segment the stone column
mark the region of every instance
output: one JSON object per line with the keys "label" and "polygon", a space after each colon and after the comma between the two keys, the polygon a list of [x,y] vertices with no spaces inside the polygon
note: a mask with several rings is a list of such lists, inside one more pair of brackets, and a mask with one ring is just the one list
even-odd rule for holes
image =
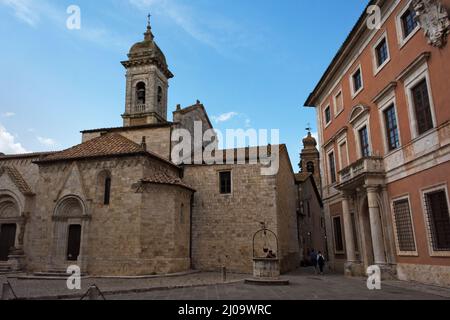
{"label": "stone column", "polygon": [[380,214],[380,210],[377,199],[378,189],[377,187],[367,187],[367,191],[369,212],[371,231],[373,249],[375,264],[379,264],[382,265],[386,264],[386,259],[385,254],[383,237],[381,221]]}
{"label": "stone column", "polygon": [[347,256],[347,260],[349,263],[356,262],[355,242],[353,228],[353,223],[351,215],[349,208],[349,203],[350,197],[348,194],[344,194],[342,203],[343,211],[343,219],[345,238],[346,250]]}

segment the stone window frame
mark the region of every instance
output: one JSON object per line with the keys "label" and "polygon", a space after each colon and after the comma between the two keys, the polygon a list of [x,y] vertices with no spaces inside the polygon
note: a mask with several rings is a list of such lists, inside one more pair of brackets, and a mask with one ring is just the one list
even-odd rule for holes
{"label": "stone window frame", "polygon": [[364,128],[365,127],[367,127],[368,135],[368,139],[370,151],[371,154],[374,154],[374,151],[372,143],[371,134],[370,117],[370,113],[367,113],[359,119],[358,120],[354,122],[353,126],[354,136],[356,141],[357,153],[358,159],[359,159],[363,158],[360,137],[360,130]]}
{"label": "stone window frame", "polygon": [[[427,61],[424,61],[416,66],[415,66],[414,70],[409,73],[409,75],[404,78],[404,90],[405,90],[408,113],[410,125],[410,129],[412,140],[424,136],[428,134],[434,129],[436,129],[437,122],[436,117],[435,108],[432,90],[428,65]],[[433,129],[430,130],[422,134],[419,134],[415,108],[414,98],[412,92],[413,88],[422,81],[425,79],[426,81],[429,99],[431,113],[433,125]]]}
{"label": "stone window frame", "polygon": [[345,149],[347,161],[347,165],[346,167],[350,166],[350,158],[349,154],[348,141],[347,135],[345,132],[342,136],[337,139],[338,153],[339,162],[339,166],[340,170],[346,169],[345,168],[343,165],[342,158],[341,147],[344,143],[346,145]]}
{"label": "stone window frame", "polygon": [[[380,123],[381,135],[383,138],[383,145],[386,156],[397,151],[403,147],[402,141],[400,123],[398,115],[398,108],[396,95],[395,89],[388,93],[385,98],[378,103],[378,107]],[[399,148],[392,150],[390,150],[389,145],[387,133],[387,128],[384,113],[389,107],[394,106],[395,114],[397,122],[397,127],[399,142]]]}
{"label": "stone window frame", "polygon": [[430,228],[429,221],[429,214],[425,204],[426,202],[426,194],[442,190],[444,191],[446,195],[447,205],[449,209],[449,215],[450,213],[450,204],[448,188],[447,182],[439,183],[432,186],[427,187],[420,189],[420,194],[422,210],[424,218],[426,235],[426,241],[428,245],[429,257],[450,257],[450,251],[435,251],[432,244]]}
{"label": "stone window frame", "polygon": [[[334,118],[337,118],[344,110],[345,109],[344,100],[342,87],[340,87],[333,96],[334,110],[335,115]],[[338,109],[337,106],[337,97],[339,94],[341,95],[342,105],[341,109]]]}
{"label": "stone window frame", "polygon": [[[389,41],[387,30],[386,29],[383,33],[375,43],[372,47],[372,53],[374,72],[374,76],[378,75],[378,74],[391,60]],[[378,65],[378,54],[377,50],[379,45],[380,45],[383,40],[385,40],[387,49],[387,59],[380,65]]]}
{"label": "stone window frame", "polygon": [[402,10],[400,10],[395,19],[396,23],[396,31],[398,40],[399,48],[400,49],[404,47],[415,35],[420,29],[420,27],[418,23],[416,27],[408,36],[404,37],[404,31],[403,26],[402,17],[408,9],[410,9],[413,0],[409,0],[405,5]]}
{"label": "stone window frame", "polygon": [[[326,152],[326,162],[327,174],[327,178],[328,186],[335,186],[338,182],[339,178],[338,177],[338,169],[336,159],[336,155],[334,146],[331,146]],[[336,179],[335,180],[337,181],[333,182],[332,183],[331,169],[329,160],[332,153],[333,153],[334,162]]]}
{"label": "stone window frame", "polygon": [[[333,120],[333,116],[331,106],[331,104],[327,104],[325,108],[323,108],[323,116],[325,127],[325,129],[329,127],[331,124]],[[329,110],[330,112],[330,120],[331,121],[327,122],[326,111]]]}
{"label": "stone window frame", "polygon": [[[391,198],[391,204],[390,202],[392,217],[393,225],[395,241],[397,253],[398,256],[411,257],[419,257],[418,250],[416,231],[413,212],[413,208],[411,205],[410,193],[404,195]],[[400,251],[400,245],[398,241],[398,236],[397,223],[395,217],[395,210],[394,203],[403,200],[407,200],[409,205],[409,212],[412,226],[414,242],[416,250],[414,251]]]}
{"label": "stone window frame", "polygon": [[[219,195],[224,196],[233,196],[234,192],[234,185],[233,181],[234,179],[233,170],[231,169],[220,169],[222,170],[217,170],[217,186],[219,191]],[[229,172],[230,174],[230,179],[231,189],[230,193],[222,193],[221,190],[221,185],[220,174],[225,172]]]}
{"label": "stone window frame", "polygon": [[[345,245],[344,233],[343,226],[343,219],[341,215],[339,214],[331,217],[332,221],[332,228],[334,252],[335,255],[342,255],[346,254]],[[338,219],[340,220],[341,238],[343,250],[337,250],[336,241],[335,220],[336,220]]]}
{"label": "stone window frame", "polygon": [[[350,88],[352,96],[352,99],[355,99],[364,89],[364,80],[362,67],[361,63],[359,63],[356,68],[353,69],[353,72],[351,72],[349,78]],[[361,79],[361,87],[357,90],[355,90],[354,75],[359,71],[360,71]]]}

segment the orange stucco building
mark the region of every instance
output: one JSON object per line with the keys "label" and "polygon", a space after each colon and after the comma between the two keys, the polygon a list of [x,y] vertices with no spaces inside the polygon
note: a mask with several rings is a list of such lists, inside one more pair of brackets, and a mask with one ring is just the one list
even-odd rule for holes
{"label": "orange stucco building", "polygon": [[[448,14],[450,7],[450,0],[372,0],[304,105],[316,108],[321,153],[322,188],[327,229],[330,263],[336,270],[344,271],[349,275],[365,275],[368,266],[379,265],[384,276],[450,286],[450,215],[449,211],[450,161],[450,45],[446,42],[450,31]],[[381,10],[380,20],[376,20],[377,7]]]}

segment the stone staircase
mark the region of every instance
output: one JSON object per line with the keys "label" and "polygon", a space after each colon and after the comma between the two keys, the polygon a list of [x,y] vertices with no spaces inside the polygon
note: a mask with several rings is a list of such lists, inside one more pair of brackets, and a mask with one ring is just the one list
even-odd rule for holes
{"label": "stone staircase", "polygon": [[0,262],[0,274],[7,274],[12,272],[11,267],[7,262]]}

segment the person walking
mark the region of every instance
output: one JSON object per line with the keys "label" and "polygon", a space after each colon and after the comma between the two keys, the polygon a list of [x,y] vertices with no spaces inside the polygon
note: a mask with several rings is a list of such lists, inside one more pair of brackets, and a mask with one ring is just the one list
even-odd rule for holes
{"label": "person walking", "polygon": [[316,274],[318,270],[317,265],[317,255],[314,249],[312,249],[312,251],[310,253],[310,261],[313,267],[314,267],[315,272]]}
{"label": "person walking", "polygon": [[320,250],[317,256],[317,262],[321,276],[322,275],[324,274],[325,258],[322,253]]}

